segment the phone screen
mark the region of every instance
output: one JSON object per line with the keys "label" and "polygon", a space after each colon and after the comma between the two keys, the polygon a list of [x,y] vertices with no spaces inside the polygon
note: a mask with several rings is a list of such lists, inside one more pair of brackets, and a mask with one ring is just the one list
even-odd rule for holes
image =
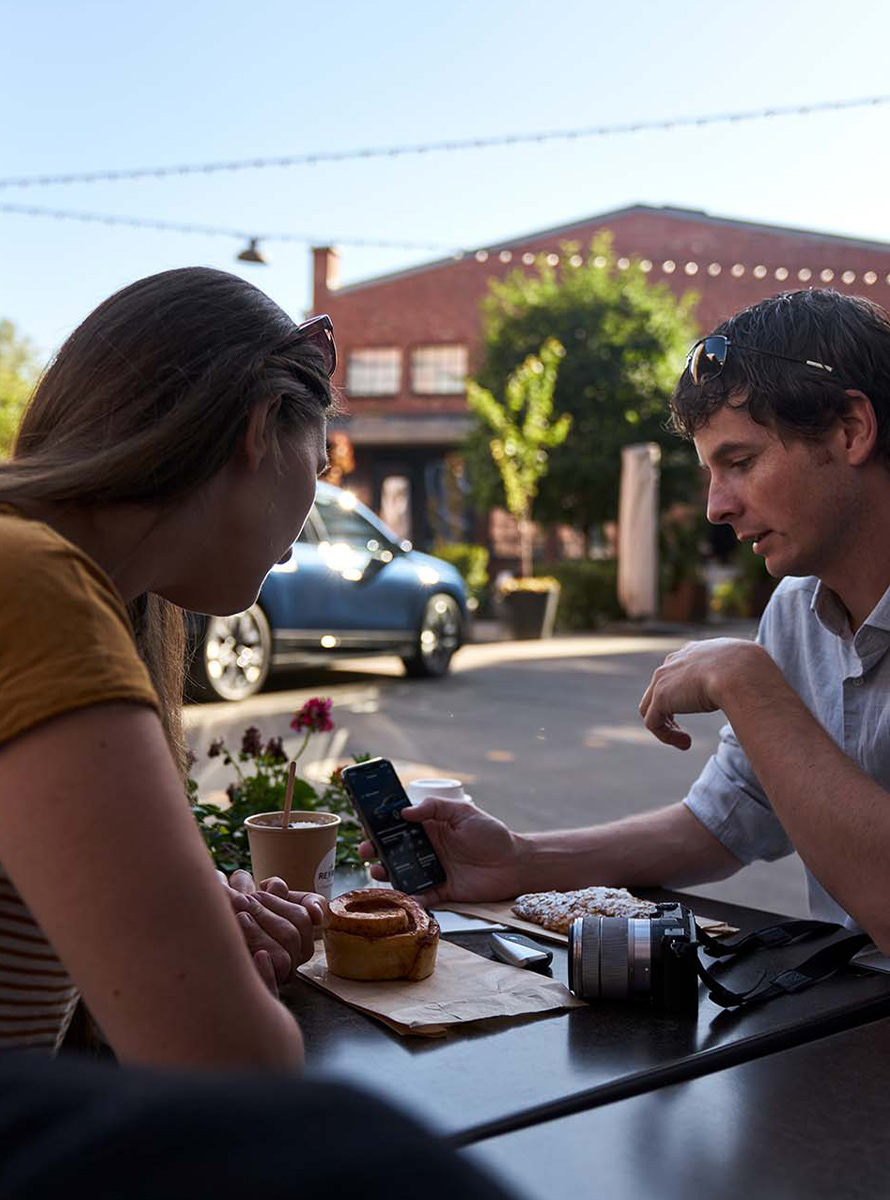
{"label": "phone screen", "polygon": [[445,882],[445,872],[422,826],[404,821],[401,812],[410,802],[392,765],[388,760],[378,758],[343,769],[342,779],[395,889],[411,894],[418,893]]}

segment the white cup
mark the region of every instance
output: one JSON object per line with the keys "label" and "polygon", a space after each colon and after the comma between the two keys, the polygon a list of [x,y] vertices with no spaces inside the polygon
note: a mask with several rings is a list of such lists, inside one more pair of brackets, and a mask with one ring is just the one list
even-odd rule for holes
{"label": "white cup", "polygon": [[413,805],[417,804],[429,797],[448,799],[471,799],[464,791],[461,781],[451,778],[430,778],[415,780],[407,784],[407,794]]}

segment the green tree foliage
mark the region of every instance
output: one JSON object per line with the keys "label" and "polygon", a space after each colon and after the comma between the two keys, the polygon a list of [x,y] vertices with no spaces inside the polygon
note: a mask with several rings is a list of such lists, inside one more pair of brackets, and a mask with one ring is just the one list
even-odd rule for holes
{"label": "green tree foliage", "polygon": [[488,567],[490,551],[484,546],[470,543],[437,541],[433,548],[433,554],[456,567],[464,580],[470,597],[477,607],[483,602],[489,581]]}
{"label": "green tree foliage", "polygon": [[11,451],[16,430],[26,403],[38,375],[37,357],[33,347],[28,340],[18,335],[12,322],[0,319],[0,458],[7,457]]}
{"label": "green tree foliage", "polygon": [[[662,502],[687,495],[696,470],[690,448],[665,429],[667,401],[697,330],[692,315],[697,298],[692,292],[678,301],[664,284],[652,284],[636,261],[619,271],[608,233],[595,238],[585,259],[577,267],[569,264],[570,255],[578,261],[578,245],[564,245],[560,268],[552,267],[542,255],[531,271],[516,270],[502,281],[493,281],[484,304],[485,358],[476,383],[490,392],[502,395],[511,372],[548,337],[555,337],[565,348],[554,393],[554,407],[572,418],[572,432],[565,442],[551,453],[549,473],[541,482],[535,510],[538,521],[569,524],[585,532],[617,516],[621,447],[631,442],[656,441],[662,446]],[[483,507],[506,504],[505,486],[491,462],[480,427],[468,438],[465,450],[475,501]]]}
{"label": "green tree foliage", "polygon": [[573,418],[566,414],[553,419],[554,395],[561,360],[566,352],[555,338],[547,338],[537,354],[530,353],[509,375],[503,390],[504,401],[498,400],[493,393],[474,381],[468,381],[467,399],[470,409],[494,436],[489,438],[488,445],[492,459],[501,477],[507,508],[518,522],[520,531],[522,572],[525,577],[531,577],[533,541],[532,509],[541,481],[547,474],[549,451],[565,443]]}

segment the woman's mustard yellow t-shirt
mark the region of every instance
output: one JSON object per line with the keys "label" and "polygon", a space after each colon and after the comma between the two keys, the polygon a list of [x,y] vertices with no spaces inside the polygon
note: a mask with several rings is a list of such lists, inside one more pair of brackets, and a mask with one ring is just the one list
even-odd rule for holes
{"label": "woman's mustard yellow t-shirt", "polygon": [[[0,505],[0,754],[6,743],[46,720],[89,705],[125,700],[160,708],[149,674],[137,651],[134,634],[123,600],[107,575],[86,554],[45,524],[25,517],[10,505]],[[63,1037],[78,998],[76,987],[3,868],[3,847],[0,839],[0,1048],[57,1048]]]}

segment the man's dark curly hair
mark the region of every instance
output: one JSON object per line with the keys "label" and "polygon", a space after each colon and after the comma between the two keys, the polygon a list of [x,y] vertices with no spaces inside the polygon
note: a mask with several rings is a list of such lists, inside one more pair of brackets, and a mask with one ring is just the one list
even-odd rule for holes
{"label": "man's dark curly hair", "polygon": [[[671,426],[689,439],[725,404],[744,409],[753,420],[784,437],[818,440],[850,409],[846,389],[859,390],[870,398],[877,418],[878,432],[875,454],[890,465],[890,317],[880,306],[862,297],[848,296],[831,289],[805,289],[779,294],[739,312],[713,330],[713,335],[726,335],[730,344],[724,369],[717,378],[700,386],[694,384],[688,370],[684,370],[671,398]],[[832,366],[832,373],[805,365],[808,358]],[[779,354],[798,361],[747,351],[745,347]]]}

